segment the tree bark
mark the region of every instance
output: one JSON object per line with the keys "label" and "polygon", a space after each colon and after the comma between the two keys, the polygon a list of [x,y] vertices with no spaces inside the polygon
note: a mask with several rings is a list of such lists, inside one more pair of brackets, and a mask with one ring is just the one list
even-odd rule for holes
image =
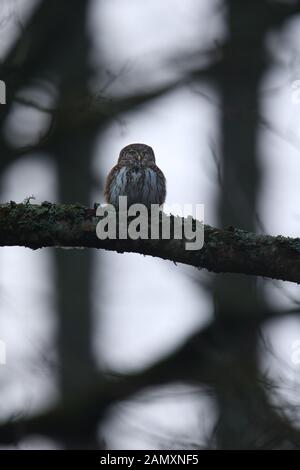
{"label": "tree bark", "polygon": [[[209,270],[218,273],[222,272],[241,273],[300,283],[300,238],[292,238],[280,236],[260,235],[231,227],[220,229],[204,224],[204,247],[199,250],[186,250],[186,241],[191,242],[185,238],[177,239],[172,238],[175,217],[170,215],[171,239],[140,239],[136,240],[126,239],[110,239],[100,240],[96,234],[96,227],[101,218],[96,216],[96,208],[88,208],[79,204],[52,204],[44,201],[41,205],[26,203],[18,204],[11,202],[0,206],[0,246],[22,246],[34,249],[47,247],[84,248],[93,248],[104,249],[121,253],[130,252],[148,255]],[[193,220],[194,228],[197,222]],[[182,219],[183,224],[187,219]]]}

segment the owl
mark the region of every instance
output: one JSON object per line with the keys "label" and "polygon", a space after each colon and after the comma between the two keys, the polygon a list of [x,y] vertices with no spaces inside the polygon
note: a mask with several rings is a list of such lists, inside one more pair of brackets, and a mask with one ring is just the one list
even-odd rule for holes
{"label": "owl", "polygon": [[156,165],[155,157],[153,149],[147,145],[139,143],[133,143],[123,148],[120,153],[118,162],[111,170],[106,179],[104,191],[105,201],[106,202],[116,207],[118,206],[119,196],[127,196],[127,202],[128,206],[135,203],[143,203],[148,209],[151,208],[151,204],[163,205],[166,197],[166,180],[163,173]]}

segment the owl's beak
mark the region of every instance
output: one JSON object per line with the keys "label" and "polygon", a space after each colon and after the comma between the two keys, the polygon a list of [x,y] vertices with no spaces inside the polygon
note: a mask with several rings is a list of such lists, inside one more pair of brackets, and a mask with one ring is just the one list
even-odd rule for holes
{"label": "owl's beak", "polygon": [[137,158],[140,163],[141,160],[141,155],[138,155]]}

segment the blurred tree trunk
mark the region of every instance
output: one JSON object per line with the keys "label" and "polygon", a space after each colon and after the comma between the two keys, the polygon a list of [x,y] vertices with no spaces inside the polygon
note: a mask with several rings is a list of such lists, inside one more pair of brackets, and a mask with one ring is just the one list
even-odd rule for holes
{"label": "blurred tree trunk", "polygon": [[[265,2],[261,0],[255,0],[251,2],[241,2],[237,0],[227,0],[229,37],[225,45],[223,61],[220,66],[218,77],[221,95],[222,111],[221,121],[222,139],[223,176],[219,199],[219,216],[222,228],[230,225],[254,232],[256,228],[257,198],[260,186],[260,177],[257,146],[257,136],[259,101],[258,92],[265,64],[264,41],[267,27],[264,22]],[[227,378],[223,383],[224,389],[216,390],[219,409],[219,419],[216,436],[218,448],[253,448],[257,439],[264,433],[263,416],[258,389],[258,378],[256,354],[258,332],[260,325],[260,313],[264,307],[264,301],[257,289],[256,279],[240,275],[221,275],[216,277],[214,286],[216,307],[216,335],[225,355],[229,357],[228,370],[222,370],[222,375]]]}
{"label": "blurred tree trunk", "polygon": [[[74,395],[87,394],[92,393],[96,371],[92,350],[92,319],[91,286],[93,267],[93,252],[89,250],[55,250],[54,254],[56,261],[56,277],[58,308],[58,320],[60,383],[63,403],[68,403]],[[68,36],[64,38],[68,45],[63,44],[60,83],[60,106],[65,110],[58,118],[56,125],[57,133],[61,126],[65,128],[65,121],[75,123],[81,112],[80,105],[89,97],[88,84],[91,74],[89,63],[89,55],[90,47],[87,29],[87,17],[89,2],[79,2],[66,5],[71,15],[70,20],[71,25],[65,25],[68,29]],[[75,133],[71,125],[70,130],[58,139],[58,143],[53,147],[54,155],[57,163],[59,196],[59,200],[64,203],[79,202],[87,205],[90,200],[93,179],[91,173],[91,163],[95,142],[99,129],[95,128],[90,131],[86,128],[82,131],[79,127]],[[87,430],[82,422],[77,422],[77,430],[73,430],[71,438],[65,437],[65,445],[70,448],[97,448],[97,420]]]}

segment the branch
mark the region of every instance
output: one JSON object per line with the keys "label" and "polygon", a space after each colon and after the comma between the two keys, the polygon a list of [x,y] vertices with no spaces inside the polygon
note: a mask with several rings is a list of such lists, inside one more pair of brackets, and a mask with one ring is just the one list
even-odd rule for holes
{"label": "branch", "polygon": [[[185,238],[175,240],[172,235],[175,222],[178,218],[171,216],[164,216],[170,221],[171,233],[171,239],[140,239],[136,240],[126,239],[111,239],[99,240],[96,235],[96,226],[101,217],[96,217],[96,204],[94,209],[85,207],[79,204],[67,205],[44,202],[40,205],[33,205],[28,202],[22,204],[10,203],[0,205],[0,246],[22,246],[34,249],[45,247],[81,247],[103,249],[120,252],[132,252],[157,257],[171,261],[206,269],[213,272],[241,273],[300,283],[300,238],[292,238],[280,236],[259,235],[230,227],[226,229],[218,229],[204,224],[204,236],[205,240],[203,248],[199,250],[186,250],[186,242],[191,242]],[[196,227],[195,219],[192,226]],[[182,222],[188,221],[180,218]],[[131,217],[129,222],[135,219]]]}

